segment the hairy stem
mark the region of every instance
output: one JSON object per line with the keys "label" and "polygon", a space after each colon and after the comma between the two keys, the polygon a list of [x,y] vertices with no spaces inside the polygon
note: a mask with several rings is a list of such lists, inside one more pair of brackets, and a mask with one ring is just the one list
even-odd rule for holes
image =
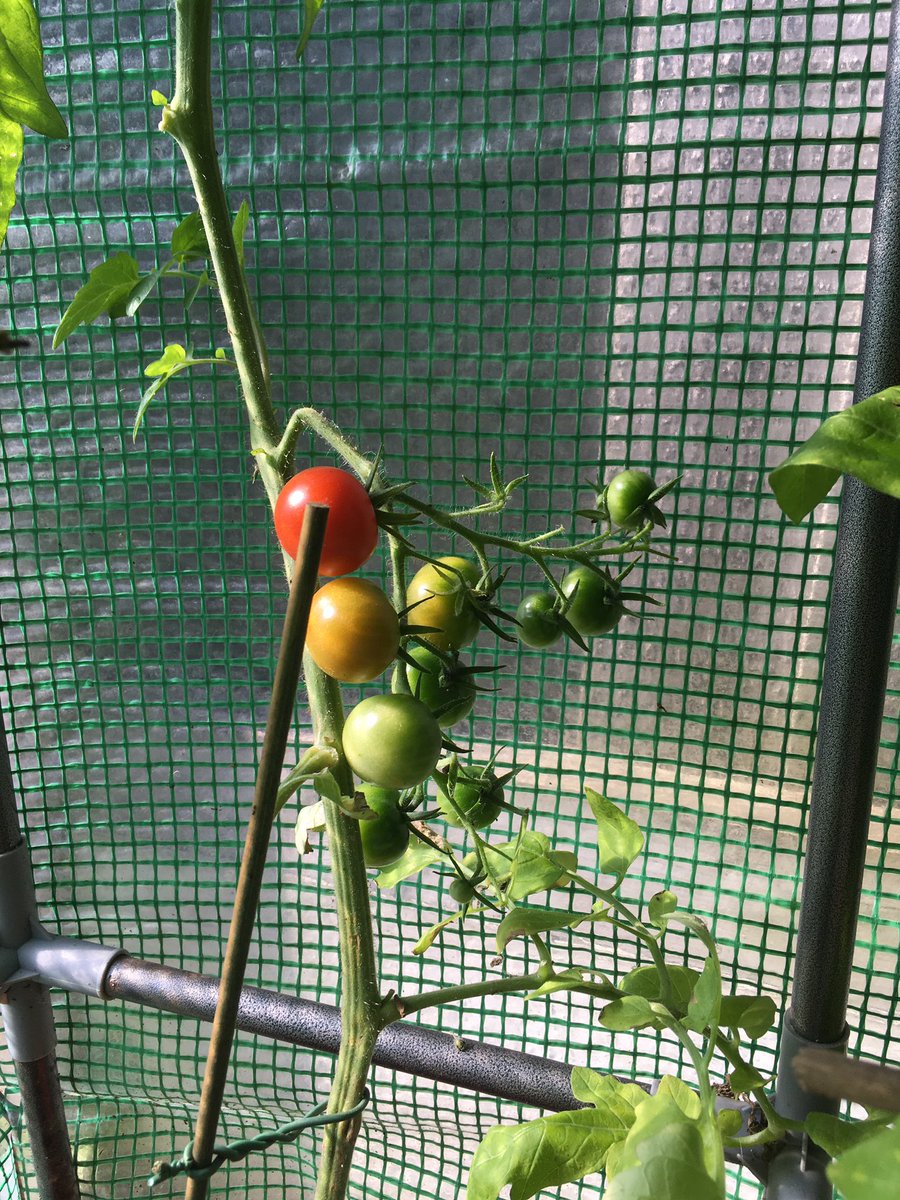
{"label": "hairy stem", "polygon": [[[273,507],[291,464],[293,444],[281,445],[282,433],[272,405],[267,352],[240,255],[237,250],[216,147],[210,84],[212,0],[176,0],[176,84],[173,99],[164,109],[160,128],[170,133],[182,150],[198,203],[249,418],[251,444],[270,503]],[[363,1094],[375,1040],[382,1024],[368,888],[358,823],[326,804],[328,831],[336,896],[342,971],[342,1042],[327,1108],[336,1113],[355,1106]],[[339,1200],[344,1194],[360,1120],[356,1119],[327,1127],[324,1137],[317,1192],[317,1200]],[[344,717],[339,686],[305,657],[306,682],[317,740],[338,747]],[[333,772],[343,794],[353,795],[353,779],[340,754]],[[290,575],[292,564],[285,558],[286,573]]]}
{"label": "hairy stem", "polygon": [[520,991],[531,991],[540,986],[544,978],[536,973],[526,975],[495,979],[482,980],[474,983],[451,986],[421,993],[410,997],[399,997],[394,1002],[401,1015],[406,1016],[424,1009],[456,1002],[468,999]]}

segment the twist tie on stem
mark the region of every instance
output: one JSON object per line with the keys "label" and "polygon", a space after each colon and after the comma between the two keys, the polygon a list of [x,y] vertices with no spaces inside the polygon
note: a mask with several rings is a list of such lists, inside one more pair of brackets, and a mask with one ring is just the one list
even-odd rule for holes
{"label": "twist tie on stem", "polygon": [[304,1116],[273,1131],[214,1148],[212,1161],[208,1165],[200,1166],[192,1159],[192,1145],[188,1144],[180,1158],[170,1161],[160,1160],[153,1164],[153,1172],[148,1178],[148,1187],[152,1188],[181,1174],[186,1174],[190,1179],[209,1180],[226,1162],[238,1163],[256,1151],[263,1151],[276,1144],[287,1144],[297,1139],[305,1130],[343,1122],[360,1115],[370,1101],[370,1091],[366,1088],[359,1103],[351,1109],[338,1113],[325,1113],[326,1103],[321,1103]]}

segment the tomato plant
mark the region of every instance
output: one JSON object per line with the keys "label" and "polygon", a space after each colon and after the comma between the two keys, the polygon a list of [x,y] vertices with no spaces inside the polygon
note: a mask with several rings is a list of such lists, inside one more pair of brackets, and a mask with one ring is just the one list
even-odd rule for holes
{"label": "tomato plant", "polygon": [[286,482],[277,497],[274,512],[276,534],[282,547],[291,558],[296,555],[306,506],[311,503],[329,506],[329,514],[319,572],[329,577],[343,576],[356,570],[371,557],[378,540],[378,529],[375,511],[370,497],[364,486],[348,471],[328,466],[318,466],[301,471]]}
{"label": "tomato plant", "polygon": [[410,695],[397,693],[371,696],[360,702],[348,715],[343,727],[342,742],[344,754],[351,768],[363,781],[385,788],[411,788],[431,776],[440,755],[442,742],[440,726],[423,702]]}
{"label": "tomato plant", "polygon": [[417,645],[409,648],[408,655],[416,664],[407,668],[408,681],[413,694],[421,700],[436,717],[441,728],[449,728],[466,718],[473,709],[477,690],[471,671],[461,665],[457,655],[453,655],[447,660],[426,647]]}
{"label": "tomato plant", "polygon": [[360,819],[360,829],[366,866],[381,868],[397,861],[406,851],[410,839],[409,820],[400,806],[400,792],[395,789],[386,789],[370,785],[363,785],[361,790],[368,808],[376,814],[375,819]]}
{"label": "tomato plant", "polygon": [[468,589],[477,587],[483,573],[473,561],[457,556],[448,556],[437,560],[437,564],[427,563],[413,576],[407,591],[407,603],[410,607],[409,617],[412,624],[435,629],[421,636],[443,651],[457,650],[467,645],[475,638],[479,628],[479,618],[468,597]]}
{"label": "tomato plant", "polygon": [[562,592],[571,602],[567,611],[568,619],[578,632],[585,636],[596,636],[608,633],[615,628],[625,611],[621,598],[621,588],[609,575],[584,566],[575,568],[565,576],[561,583]]}
{"label": "tomato plant", "polygon": [[[309,628],[307,686],[314,741],[269,800],[280,802],[311,783],[320,798],[300,810],[297,845],[305,853],[308,832],[326,828],[334,874],[345,1032],[329,1103],[334,1122],[324,1128],[316,1200],[342,1200],[376,1038],[389,1022],[440,1004],[513,992],[532,998],[570,990],[595,1008],[596,1023],[616,1036],[631,1030],[668,1030],[690,1062],[694,1087],[670,1076],[653,1096],[613,1077],[575,1071],[571,1080],[580,1111],[490,1131],[473,1163],[468,1200],[493,1200],[507,1185],[521,1198],[606,1168],[613,1195],[656,1195],[660,1178],[674,1195],[724,1196],[723,1148],[761,1145],[799,1127],[782,1123],[740,1042],[766,1033],[775,1011],[765,996],[732,996],[725,991],[717,950],[706,925],[666,890],[637,905],[619,889],[644,846],[641,831],[628,814],[588,787],[584,791],[597,839],[590,851],[555,844],[507,800],[507,785],[519,767],[499,776],[493,765],[467,764],[440,732],[470,712],[476,688],[457,654],[483,630],[509,641],[497,595],[508,571],[526,566],[554,588],[525,596],[516,609],[520,641],[537,648],[612,631],[634,597],[621,583],[639,557],[657,552],[650,535],[664,522],[657,504],[677,481],[658,487],[645,471],[619,472],[586,517],[612,526],[569,541],[561,528],[523,533],[520,514],[503,513],[525,477],[506,479],[492,454],[487,480],[467,480],[475,495],[469,507],[447,509],[388,477],[380,454],[368,457],[316,408],[297,408],[281,430],[273,403],[265,349],[244,273],[243,242],[251,213],[244,205],[232,219],[218,175],[208,80],[189,78],[209,41],[209,5],[175,5],[178,78],[171,103],[161,96],[161,127],[177,139],[197,189],[198,207],[174,229],[170,262],[141,277],[136,261],[119,253],[95,269],[59,325],[59,342],[92,312],[127,318],[171,270],[195,295],[214,275],[232,339],[233,358],[213,345],[199,357],[173,341],[144,369],[155,382],[143,393],[136,421],[168,380],[198,364],[235,370],[250,416],[252,454],[272,508],[278,537],[288,556],[295,557],[304,510],[314,501],[330,507],[320,573],[334,579],[314,597]],[[393,886],[434,865],[453,879],[446,891],[458,908],[422,933],[412,952],[425,954],[448,926],[490,921],[500,964],[512,941],[525,941],[523,970],[411,993],[387,991],[379,978],[365,866],[382,867],[378,886]],[[734,1114],[717,1114],[713,1067],[719,1056],[729,1063],[735,1090],[752,1092],[768,1124],[746,1136]],[[300,431],[315,437],[348,468],[314,467],[288,478]],[[339,681],[360,683],[379,675],[399,655],[389,693],[368,696],[344,718]],[[614,926],[601,971],[585,965],[582,949],[567,957],[567,935]],[[381,527],[386,533],[392,603],[376,584],[347,577],[372,556]],[[422,560],[434,534],[461,552],[423,565],[408,581],[409,563]],[[521,902],[565,886],[579,901],[560,910]],[[511,840],[500,843],[486,833],[505,809],[517,815]],[[437,780],[437,810],[412,815],[427,802],[429,776]],[[629,935],[635,942],[621,971],[617,945]],[[603,565],[616,555],[630,560],[615,576]],[[685,939],[697,953],[698,971],[685,965]],[[434,833],[426,823],[439,815],[451,826]],[[678,940],[667,959],[667,934],[674,926]],[[673,1134],[662,1150],[658,1133]]]}
{"label": "tomato plant", "polygon": [[369,581],[353,577],[336,578],[318,590],[312,600],[307,633],[306,646],[312,658],[325,673],[341,682],[356,683],[371,681],[381,674],[396,656],[400,639],[399,618],[382,589]]}

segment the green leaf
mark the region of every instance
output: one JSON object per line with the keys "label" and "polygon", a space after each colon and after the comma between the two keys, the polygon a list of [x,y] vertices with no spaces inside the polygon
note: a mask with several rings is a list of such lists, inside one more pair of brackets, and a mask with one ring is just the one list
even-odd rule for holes
{"label": "green leaf", "polygon": [[890,1128],[852,1148],[831,1164],[827,1172],[833,1184],[839,1189],[846,1200],[897,1200],[897,1182],[900,1177],[900,1128]]}
{"label": "green leaf", "polygon": [[663,1023],[653,1010],[650,1001],[641,996],[631,995],[614,1000],[603,1009],[600,1015],[600,1022],[604,1028],[614,1031],[623,1031],[648,1027],[663,1028]]}
{"label": "green leaf", "polygon": [[556,1187],[602,1170],[611,1147],[625,1137],[634,1121],[637,1107],[647,1101],[647,1095],[634,1085],[621,1084],[610,1076],[600,1077],[584,1069],[576,1085],[577,1067],[573,1074],[573,1091],[577,1085],[582,1098],[595,1107],[554,1114],[516,1126],[497,1126],[491,1129],[477,1148],[470,1171],[466,1200],[495,1200],[506,1186],[510,1186],[510,1200],[526,1200],[545,1188]]}
{"label": "green leaf", "polygon": [[523,998],[526,1002],[558,992],[579,989],[585,985],[585,974],[577,969],[571,968],[555,975]]}
{"label": "green leaf", "polygon": [[445,929],[454,922],[463,918],[467,910],[463,908],[439,922],[423,933],[411,951],[413,955],[420,956],[426,952]]}
{"label": "green leaf", "polygon": [[15,180],[21,162],[23,151],[23,133],[21,125],[0,113],[0,246],[5,238],[11,212],[15,204]]}
{"label": "green leaf", "polygon": [[710,1125],[712,1134],[717,1138],[721,1155],[721,1140],[714,1122],[690,1120],[667,1091],[661,1090],[637,1109],[634,1123],[616,1157],[616,1173],[605,1193],[604,1200],[724,1200],[724,1187],[709,1174],[705,1161],[703,1123]]}
{"label": "green leaf", "polygon": [[313,785],[318,795],[323,799],[340,806],[342,801],[342,797],[340,787],[331,771],[325,771],[313,780]]}
{"label": "green leaf", "polygon": [[878,393],[845,410],[827,418],[810,438],[785,461],[771,472],[769,478],[776,500],[789,518],[797,524],[823,500],[842,474],[850,474],[877,490],[900,499],[900,387],[895,386]]}
{"label": "green leaf", "polygon": [[[603,1075],[586,1067],[575,1067],[572,1071],[570,1084],[574,1097],[583,1103],[592,1105],[599,1109],[611,1109],[621,1104],[626,1104],[634,1111],[650,1094],[636,1084],[623,1083],[613,1076]],[[633,1111],[628,1125],[633,1119]]]}
{"label": "green leaf", "polygon": [[165,347],[161,357],[147,365],[144,370],[144,376],[151,377],[167,376],[187,361],[187,355],[185,349],[181,344],[171,343]]}
{"label": "green leaf", "polygon": [[64,120],[49,95],[44,81],[42,48],[37,15],[31,0],[0,0],[0,108],[7,118],[50,138],[64,138],[69,134]]}
{"label": "green leaf", "polygon": [[78,291],[63,316],[54,336],[53,347],[57,349],[73,330],[83,324],[88,324],[128,298],[140,280],[138,265],[134,258],[127,253],[121,252],[95,267],[90,273],[88,280]]}
{"label": "green leaf", "polygon": [[522,937],[570,927],[581,920],[583,916],[556,910],[525,908],[519,907],[509,912],[499,924],[496,934],[497,950],[501,955],[510,941]]}
{"label": "green leaf", "polygon": [[[134,316],[140,307],[157,285],[165,272],[165,268],[160,267],[143,277],[132,291],[124,303],[122,315],[130,317]],[[110,316],[117,316],[120,314],[111,312]]]}
{"label": "green leaf", "polygon": [[600,867],[603,872],[616,875],[620,882],[643,847],[645,837],[639,826],[611,801],[587,787],[585,794],[597,825],[597,837]]}
{"label": "green leaf", "polygon": [[383,870],[376,876],[375,881],[379,888],[393,888],[400,882],[413,876],[430,866],[442,860],[444,856],[439,850],[417,839],[410,842],[408,849],[399,860]]}
{"label": "green leaf", "polygon": [[[835,1159],[883,1131],[887,1123],[886,1119],[856,1121],[852,1122],[844,1120],[830,1114],[814,1112],[806,1117],[806,1128],[811,1138],[828,1154]],[[888,1119],[892,1122],[895,1118],[895,1114]]]}
{"label": "green leaf", "polygon": [[562,873],[559,864],[553,860],[551,846],[545,835],[529,830],[521,839],[514,857],[507,894],[510,899],[517,901],[522,900],[531,895],[548,889],[558,882]]}
{"label": "green leaf", "polygon": [[249,221],[250,211],[247,201],[243,200],[234,219],[232,228],[236,251],[240,262],[243,266],[245,260],[244,247],[245,236]]}
{"label": "green leaf", "polygon": [[776,1007],[773,1000],[766,996],[735,996],[722,996],[719,1020],[720,1027],[742,1029],[754,1040],[764,1035],[774,1025],[776,1014]]}
{"label": "green leaf", "polygon": [[295,825],[295,844],[298,854],[303,855],[309,852],[312,847],[308,836],[312,833],[318,833],[325,830],[325,802],[320,800],[312,804],[306,805],[301,808]]}
{"label": "green leaf", "polygon": [[316,18],[323,5],[323,0],[303,0],[304,21],[296,53],[297,60],[301,57],[309,40]]}
{"label": "green leaf", "polygon": [[171,247],[172,256],[181,263],[196,259],[207,259],[210,255],[209,248],[200,212],[193,212],[181,221],[172,232]]}
{"label": "green leaf", "polygon": [[724,1107],[717,1110],[716,1115],[720,1136],[725,1137],[732,1137],[737,1135],[743,1126],[743,1117],[741,1111],[737,1108]]}
{"label": "green leaf", "polygon": [[683,1022],[687,1028],[696,1032],[703,1032],[717,1016],[722,998],[721,992],[722,984],[720,971],[712,956],[709,956],[697,981]]}
{"label": "green leaf", "polygon": [[678,902],[676,895],[666,889],[655,894],[650,900],[648,906],[648,915],[651,923],[661,929],[665,929],[669,915],[677,909]]}
{"label": "green leaf", "polygon": [[749,1094],[753,1089],[766,1086],[766,1081],[756,1068],[749,1064],[742,1064],[729,1072],[728,1078],[732,1091],[737,1095]]}
{"label": "green leaf", "polygon": [[153,88],[150,95],[151,101],[155,106],[164,107],[170,102],[167,97],[159,91]]}
{"label": "green leaf", "polygon": [[[656,967],[648,965],[636,968],[623,977],[618,986],[621,990],[634,995],[642,996],[649,1000],[660,1000],[660,978]],[[682,1010],[686,1010],[699,977],[698,972],[686,967],[669,964],[668,969],[674,1004]]]}
{"label": "green leaf", "polygon": [[659,1082],[657,1093],[669,1096],[673,1099],[685,1116],[692,1120],[699,1120],[702,1112],[702,1105],[699,1095],[679,1078],[674,1076],[666,1075]]}

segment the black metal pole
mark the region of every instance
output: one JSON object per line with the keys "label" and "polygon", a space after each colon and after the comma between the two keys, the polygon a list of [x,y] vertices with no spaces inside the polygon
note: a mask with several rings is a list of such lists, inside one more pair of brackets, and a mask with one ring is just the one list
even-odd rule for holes
{"label": "black metal pole", "polygon": [[[777,1100],[782,1113],[800,1119],[811,1109],[829,1109],[829,1101],[803,1092],[790,1065],[794,1053],[806,1044],[846,1045],[845,1020],[900,571],[900,503],[850,478],[845,480],[836,549],[809,820],[809,828],[791,1000],[783,1037]],[[873,221],[860,336],[854,402],[885,388],[900,384],[900,30],[897,0],[893,6]],[[818,1186],[809,1174],[807,1192],[798,1177],[781,1187],[781,1170],[772,1165],[769,1196],[831,1196],[831,1188],[823,1176]]]}
{"label": "black metal pole", "polygon": [[[12,1015],[19,1030],[18,1044],[24,1057],[18,1058],[15,1046],[11,1046],[21,1094],[21,1106],[30,1140],[32,1161],[41,1200],[79,1200],[79,1189],[70,1145],[53,1041],[52,1017],[48,990],[40,984],[31,981],[12,985],[0,998],[4,1013]],[[14,854],[17,862],[24,851],[13,786],[3,713],[0,709],[0,856],[7,856],[8,870]],[[0,913],[0,926],[12,928],[23,918],[26,925],[30,918],[27,889],[20,894],[22,914]],[[31,1057],[27,1049],[31,1029],[35,1046],[46,1045],[46,1050]]]}

